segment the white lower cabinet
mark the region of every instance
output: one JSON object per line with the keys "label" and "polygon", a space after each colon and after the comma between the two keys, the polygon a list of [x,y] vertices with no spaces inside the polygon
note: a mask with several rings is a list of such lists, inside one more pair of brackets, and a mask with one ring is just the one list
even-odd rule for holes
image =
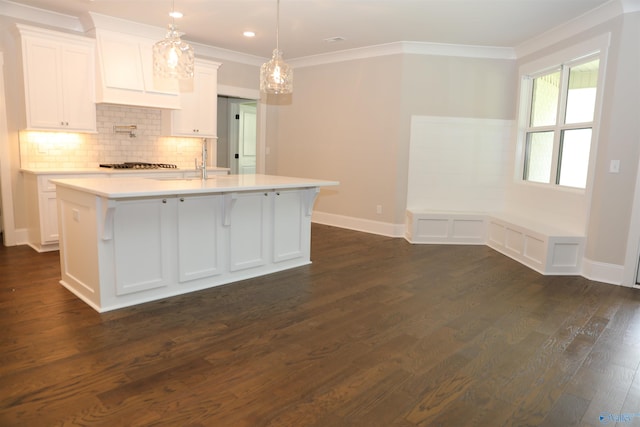
{"label": "white lower cabinet", "polygon": [[272,222],[273,220],[273,238],[272,242],[273,254],[273,262],[280,262],[303,257],[309,254],[305,252],[309,245],[308,230],[310,226],[310,216],[305,215],[305,197],[307,193],[303,190],[280,190],[273,193]]}
{"label": "white lower cabinet", "polygon": [[105,175],[46,175],[24,174],[24,185],[27,203],[27,244],[39,252],[58,250],[58,243],[59,239],[56,188],[50,181],[59,178],[98,177],[102,177]]}
{"label": "white lower cabinet", "polygon": [[181,283],[199,279],[217,276],[225,272],[224,261],[224,249],[223,244],[225,239],[221,216],[222,210],[221,202],[223,197],[219,195],[208,195],[206,196],[191,196],[179,197],[177,205],[178,271],[178,279]]}
{"label": "white lower cabinet", "polygon": [[294,189],[263,192],[241,193],[236,195],[231,209],[229,229],[230,237],[230,270],[235,271],[258,267],[269,264],[283,262],[309,256],[309,250],[310,210],[308,216],[306,210],[309,190]]}
{"label": "white lower cabinet", "polygon": [[236,271],[259,267],[267,263],[267,223],[269,212],[270,197],[268,192],[249,192],[247,193],[236,193],[232,195],[234,205],[230,208],[229,229],[229,241],[230,271]]}
{"label": "white lower cabinet", "polygon": [[169,286],[173,282],[171,265],[175,262],[175,219],[176,197],[167,197],[161,199],[155,198],[136,200],[128,200],[116,202],[113,219],[113,238],[115,262],[115,282],[117,295],[122,295]]}

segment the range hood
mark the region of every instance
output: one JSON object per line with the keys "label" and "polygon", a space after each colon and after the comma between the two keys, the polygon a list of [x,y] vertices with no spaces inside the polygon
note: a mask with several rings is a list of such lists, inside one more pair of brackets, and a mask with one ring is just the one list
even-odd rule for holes
{"label": "range hood", "polygon": [[152,68],[152,48],[154,43],[164,37],[166,30],[100,14],[90,12],[81,19],[86,32],[96,38],[96,102],[167,109],[180,109],[180,102],[178,81],[174,79],[163,79],[154,76]]}

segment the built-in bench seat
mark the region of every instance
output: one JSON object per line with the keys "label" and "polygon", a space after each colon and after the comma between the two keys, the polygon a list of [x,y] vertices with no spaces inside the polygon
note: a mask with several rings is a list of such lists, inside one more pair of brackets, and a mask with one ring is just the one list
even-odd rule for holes
{"label": "built-in bench seat", "polygon": [[570,232],[551,225],[504,213],[455,212],[418,210],[407,210],[405,238],[412,243],[463,244],[485,244],[498,251],[543,274],[556,275],[580,275],[585,242],[585,236]]}
{"label": "built-in bench seat", "polygon": [[423,210],[406,210],[406,221],[405,238],[412,243],[464,244],[486,244],[487,213],[477,212],[437,211]]}

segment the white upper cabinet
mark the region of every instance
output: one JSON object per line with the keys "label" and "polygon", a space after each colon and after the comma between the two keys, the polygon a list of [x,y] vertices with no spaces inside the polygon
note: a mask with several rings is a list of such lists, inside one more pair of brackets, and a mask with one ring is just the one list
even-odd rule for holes
{"label": "white upper cabinet", "polygon": [[96,29],[96,35],[98,54],[98,65],[97,102],[148,107],[173,109],[181,107],[177,80],[171,79],[162,79],[154,77],[152,63],[152,50],[155,40],[109,30]]}
{"label": "white upper cabinet", "polygon": [[25,128],[29,130],[60,130],[76,132],[96,132],[95,83],[95,45],[93,39],[18,24],[21,37],[25,96],[26,118]]}
{"label": "white upper cabinet", "polygon": [[196,59],[194,69],[194,78],[190,81],[182,81],[180,87],[181,110],[163,111],[162,121],[163,125],[163,134],[169,136],[203,137],[212,138],[217,137],[217,73],[220,63],[200,59]]}

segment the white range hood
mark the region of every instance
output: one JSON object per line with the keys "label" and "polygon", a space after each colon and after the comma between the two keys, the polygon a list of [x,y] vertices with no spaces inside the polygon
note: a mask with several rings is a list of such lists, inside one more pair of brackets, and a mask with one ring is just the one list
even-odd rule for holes
{"label": "white range hood", "polygon": [[152,48],[154,43],[164,37],[166,30],[91,12],[82,19],[88,34],[96,37],[96,72],[96,102],[157,108],[172,109],[180,109],[179,85],[177,80],[156,78],[153,74],[152,65]]}

